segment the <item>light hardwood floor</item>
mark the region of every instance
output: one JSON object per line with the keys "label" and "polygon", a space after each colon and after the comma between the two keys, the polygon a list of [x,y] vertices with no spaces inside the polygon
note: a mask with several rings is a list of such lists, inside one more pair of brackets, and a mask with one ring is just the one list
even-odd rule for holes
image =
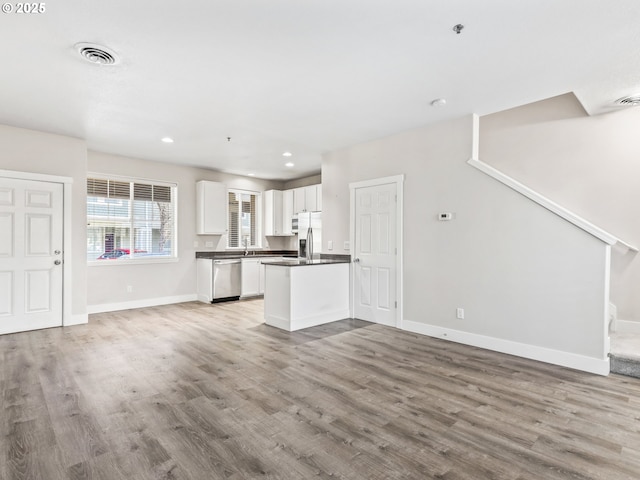
{"label": "light hardwood floor", "polygon": [[615,480],[640,479],[640,380],[621,376],[601,377],[473,348],[350,319],[290,334],[262,324],[262,300],[213,305],[190,303],[91,316],[89,325],[0,336],[0,478],[48,480],[73,479],[348,479],[592,479]]}

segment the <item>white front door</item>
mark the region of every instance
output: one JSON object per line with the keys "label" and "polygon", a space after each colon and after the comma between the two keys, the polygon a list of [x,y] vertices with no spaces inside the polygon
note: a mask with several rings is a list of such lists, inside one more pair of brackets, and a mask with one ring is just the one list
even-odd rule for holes
{"label": "white front door", "polygon": [[31,330],[62,325],[63,273],[62,263],[63,233],[63,184],[6,178],[0,178],[0,334]]}
{"label": "white front door", "polygon": [[377,185],[356,187],[352,200],[355,204],[353,211],[355,225],[353,257],[354,277],[354,293],[353,305],[355,318],[391,326],[397,326],[397,302],[398,298],[397,279],[397,188],[396,182]]}

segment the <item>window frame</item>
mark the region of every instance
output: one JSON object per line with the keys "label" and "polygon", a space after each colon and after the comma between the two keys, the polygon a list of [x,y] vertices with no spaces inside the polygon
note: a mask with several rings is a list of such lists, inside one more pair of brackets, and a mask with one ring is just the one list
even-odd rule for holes
{"label": "window frame", "polygon": [[[172,240],[172,254],[168,256],[152,257],[135,257],[128,259],[122,261],[87,259],[87,265],[91,267],[96,266],[112,266],[171,263],[179,262],[178,251],[178,183],[145,178],[88,172],[86,177],[87,179],[109,180],[119,182],[126,182],[130,184],[130,195],[128,201],[131,202],[130,209],[133,214],[134,190],[133,184],[142,184],[166,187],[171,188],[171,199],[173,223]],[[130,231],[132,236],[135,229],[135,216],[131,214],[129,222]],[[85,215],[87,226],[89,223],[89,217],[86,205],[85,207]],[[90,195],[85,187],[85,201]],[[85,232],[85,239],[88,240],[88,228]],[[133,237],[129,241],[134,242]]]}
{"label": "window frame", "polygon": [[[254,195],[256,198],[256,211],[255,232],[256,244],[247,246],[247,250],[258,250],[263,248],[262,223],[263,214],[262,209],[262,192],[258,191],[235,188],[227,188],[227,200],[230,194],[231,193],[243,195],[243,194]],[[227,228],[226,249],[234,251],[239,250],[241,251],[245,249],[240,238],[239,239],[240,246],[230,246],[231,232],[231,220],[232,214],[229,203],[227,202],[226,208],[227,220]]]}

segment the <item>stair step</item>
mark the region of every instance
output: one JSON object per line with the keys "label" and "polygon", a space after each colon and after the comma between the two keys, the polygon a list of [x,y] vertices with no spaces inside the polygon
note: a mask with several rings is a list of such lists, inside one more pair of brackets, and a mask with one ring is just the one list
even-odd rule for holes
{"label": "stair step", "polygon": [[640,378],[640,358],[631,358],[617,355],[613,354],[610,354],[610,372],[633,377]]}

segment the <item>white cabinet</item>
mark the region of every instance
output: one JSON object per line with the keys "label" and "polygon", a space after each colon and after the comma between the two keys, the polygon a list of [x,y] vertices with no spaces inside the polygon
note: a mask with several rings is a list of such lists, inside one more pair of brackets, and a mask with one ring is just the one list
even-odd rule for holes
{"label": "white cabinet", "polygon": [[301,187],[293,189],[294,202],[293,200],[294,209],[294,213],[300,213],[306,211],[306,202],[305,187]]}
{"label": "white cabinet", "polygon": [[315,185],[304,187],[305,193],[305,211],[311,212],[318,211],[317,204],[317,188],[318,187]]}
{"label": "white cabinet", "polygon": [[196,233],[199,235],[220,235],[227,233],[227,186],[221,183],[208,181],[198,181],[196,184]]}
{"label": "white cabinet", "polygon": [[265,236],[279,236],[284,234],[283,209],[283,192],[276,190],[269,190],[264,192],[264,232]]}
{"label": "white cabinet", "polygon": [[242,270],[241,281],[241,297],[248,297],[260,295],[260,270],[262,266],[260,258],[243,258],[241,266]]}
{"label": "white cabinet", "polygon": [[289,236],[293,235],[291,228],[291,218],[293,214],[293,190],[282,191],[274,190],[269,190],[264,192],[264,231],[265,236]]}
{"label": "white cabinet", "polygon": [[283,235],[293,235],[292,228],[292,222],[291,222],[294,211],[294,197],[293,190],[287,190],[282,192],[283,196],[282,205],[283,206],[282,213],[283,225],[282,229]]}
{"label": "white cabinet", "polygon": [[321,211],[322,207],[322,195],[321,184],[313,185],[293,189],[294,202],[294,213],[309,212]]}
{"label": "white cabinet", "polygon": [[197,299],[202,302],[209,303],[213,300],[213,260],[200,258],[196,260],[197,270]]}

